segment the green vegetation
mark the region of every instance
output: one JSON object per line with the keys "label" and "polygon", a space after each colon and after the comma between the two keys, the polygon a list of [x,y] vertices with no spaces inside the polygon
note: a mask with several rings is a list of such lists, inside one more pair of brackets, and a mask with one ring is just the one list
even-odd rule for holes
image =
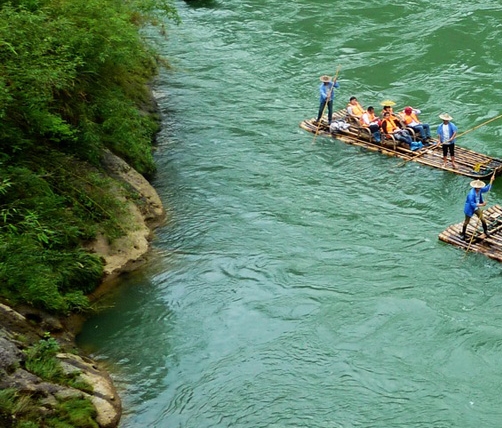
{"label": "green vegetation", "polygon": [[[96,411],[90,400],[82,396],[70,396],[50,404],[39,394],[23,393],[11,388],[7,388],[0,391],[0,425],[7,427],[55,427],[66,428],[74,427],[97,428],[99,424],[95,423]],[[57,341],[46,333],[46,337],[34,345],[25,350],[26,359],[24,365],[27,370],[46,381],[69,386],[87,393],[92,393],[92,387],[83,381],[78,379],[79,373],[65,373],[56,355],[61,350]]]}
{"label": "green vegetation", "polygon": [[79,372],[69,373],[65,373],[59,361],[56,357],[56,354],[61,351],[59,343],[46,332],[46,337],[25,351],[26,359],[24,366],[27,370],[44,380],[51,382],[69,386],[84,391],[88,393],[92,393],[92,387],[85,382],[78,379]]}
{"label": "green vegetation", "polygon": [[0,422],[2,427],[9,428],[40,428],[44,427],[65,428],[98,428],[98,424],[93,420],[96,416],[96,411],[89,399],[76,397],[58,400],[54,408],[49,411],[45,410],[41,413],[40,409],[44,408],[44,405],[38,397],[28,394],[22,394],[11,388],[0,390]]}
{"label": "green vegetation", "polygon": [[26,355],[25,367],[26,369],[44,380],[56,382],[60,380],[65,376],[62,368],[55,356],[60,349],[58,342],[54,338],[48,337],[24,351]]}
{"label": "green vegetation", "polygon": [[124,234],[127,220],[123,205],[115,199],[116,185],[100,171],[99,159],[103,150],[108,149],[120,156],[138,171],[148,176],[156,171],[152,155],[152,138],[158,127],[157,117],[143,111],[150,101],[147,83],[157,71],[158,59],[140,36],[140,28],[160,13],[177,21],[176,11],[167,0],[133,0],[126,2],[110,0],[0,0],[0,296],[13,303],[26,303],[50,311],[64,313],[88,308],[87,294],[97,286],[102,275],[102,261],[82,249],[83,244],[102,232],[110,241]]}

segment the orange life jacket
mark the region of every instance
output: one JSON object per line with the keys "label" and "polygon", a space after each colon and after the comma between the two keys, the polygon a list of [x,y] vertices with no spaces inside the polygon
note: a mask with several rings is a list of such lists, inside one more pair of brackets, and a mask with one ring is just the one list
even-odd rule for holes
{"label": "orange life jacket", "polygon": [[407,115],[405,113],[404,117],[403,122],[404,120],[405,125],[408,125],[414,121],[418,123],[420,123],[420,122],[417,116],[413,111],[411,114]]}
{"label": "orange life jacket", "polygon": [[[385,118],[387,119],[383,119],[381,128],[386,132],[387,135],[394,133],[399,128],[396,124],[394,120],[390,118]],[[383,125],[386,124],[386,126]]]}

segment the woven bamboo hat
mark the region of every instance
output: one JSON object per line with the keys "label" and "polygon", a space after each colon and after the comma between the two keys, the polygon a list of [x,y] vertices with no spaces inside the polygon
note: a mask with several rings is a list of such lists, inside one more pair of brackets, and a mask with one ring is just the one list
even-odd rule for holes
{"label": "woven bamboo hat", "polygon": [[380,105],[385,106],[392,106],[396,105],[396,102],[395,102],[391,100],[387,99],[382,101],[381,100]]}
{"label": "woven bamboo hat", "polygon": [[471,181],[470,186],[476,189],[479,189],[485,187],[485,183],[482,181],[478,179],[479,180],[475,180]]}
{"label": "woven bamboo hat", "polygon": [[453,118],[447,113],[443,113],[439,115],[439,118],[446,121],[451,121]]}
{"label": "woven bamboo hat", "polygon": [[321,81],[326,83],[331,81],[331,77],[327,75],[324,75],[320,76],[320,78]]}

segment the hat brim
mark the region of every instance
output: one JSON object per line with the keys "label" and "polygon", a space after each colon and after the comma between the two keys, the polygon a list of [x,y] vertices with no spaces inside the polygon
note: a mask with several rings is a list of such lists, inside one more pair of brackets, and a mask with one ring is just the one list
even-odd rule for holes
{"label": "hat brim", "polygon": [[380,102],[380,105],[385,106],[392,106],[396,105],[396,102],[395,102],[391,100],[385,100]]}
{"label": "hat brim", "polygon": [[450,121],[453,119],[451,116],[446,114],[447,115],[439,115],[439,118],[443,120]]}
{"label": "hat brim", "polygon": [[472,180],[470,184],[471,187],[477,189],[475,188],[479,189],[485,187],[485,183],[480,180]]}

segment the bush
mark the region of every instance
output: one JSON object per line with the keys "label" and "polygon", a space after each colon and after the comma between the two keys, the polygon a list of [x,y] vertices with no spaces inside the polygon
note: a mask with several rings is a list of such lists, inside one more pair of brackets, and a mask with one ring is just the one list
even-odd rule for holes
{"label": "bush", "polygon": [[155,170],[151,147],[153,137],[158,125],[155,118],[141,110],[148,98],[146,84],[156,72],[158,59],[141,37],[139,27],[161,13],[176,21],[180,20],[169,0],[133,0],[125,3],[108,0],[78,0],[70,1],[42,0],[0,1],[0,62],[2,69],[0,76],[0,295],[16,302],[25,302],[51,311],[64,312],[87,309],[88,303],[84,295],[94,290],[102,275],[102,261],[80,249],[85,242],[94,238],[99,231],[111,241],[122,235],[128,222],[123,205],[116,197],[117,186],[99,172],[99,160],[104,149],[109,149],[122,157],[141,173],[152,174]]}

